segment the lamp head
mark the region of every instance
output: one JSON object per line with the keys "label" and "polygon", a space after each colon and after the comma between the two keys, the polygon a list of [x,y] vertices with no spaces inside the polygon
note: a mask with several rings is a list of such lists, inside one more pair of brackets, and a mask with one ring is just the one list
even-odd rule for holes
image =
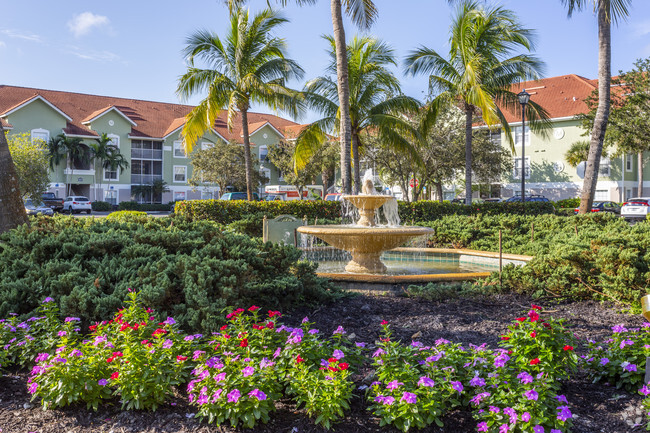
{"label": "lamp head", "polygon": [[529,102],[531,94],[530,96],[529,92],[528,94],[524,88],[517,96],[521,105],[525,105]]}

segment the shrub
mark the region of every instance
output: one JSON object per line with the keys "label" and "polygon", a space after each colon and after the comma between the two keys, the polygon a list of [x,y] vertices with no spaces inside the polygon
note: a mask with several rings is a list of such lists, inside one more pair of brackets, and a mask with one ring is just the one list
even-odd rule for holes
{"label": "shrub", "polygon": [[140,206],[137,202],[133,201],[123,201],[118,204],[118,210],[139,210]]}
{"label": "shrub", "polygon": [[134,222],[145,222],[148,217],[146,212],[125,210],[113,212],[106,216],[106,219],[110,221],[127,222],[129,221]]}
{"label": "shrub", "polygon": [[109,203],[104,201],[93,201],[91,205],[93,211],[110,211],[112,208],[112,204]]}
{"label": "shrub", "polygon": [[284,309],[298,305],[325,302],[337,295],[328,281],[316,277],[313,265],[299,261],[301,252],[292,246],[266,244],[246,236],[224,231],[220,225],[207,221],[192,222],[181,219],[138,217],[137,221],[130,217],[93,219],[78,219],[63,217],[36,220],[30,225],[24,225],[0,236],[0,315],[16,312],[24,317],[38,307],[40,300],[48,296],[54,298],[64,315],[79,317],[87,324],[100,320],[119,307],[129,288],[140,288],[143,300],[153,308],[171,314],[185,327],[206,332],[216,330],[221,324],[220,311],[227,306],[245,303]]}
{"label": "shrub", "polygon": [[572,210],[580,206],[580,198],[570,198],[572,199],[568,199],[560,200],[558,201],[553,203],[556,209],[565,209],[567,208]]}

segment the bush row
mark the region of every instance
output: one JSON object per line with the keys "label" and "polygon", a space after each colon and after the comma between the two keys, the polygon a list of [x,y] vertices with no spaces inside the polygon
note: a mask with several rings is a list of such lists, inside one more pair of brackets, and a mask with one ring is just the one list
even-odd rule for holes
{"label": "bush row", "polygon": [[[341,217],[341,203],[333,201],[272,201],[268,202],[207,200],[177,201],[175,208],[175,213],[192,219],[207,219],[224,224],[229,224],[258,215],[266,215],[270,218],[285,214],[292,215],[298,218],[306,217],[310,220],[335,220]],[[400,219],[406,223],[432,221],[447,215],[536,215],[554,213],[553,204],[548,202],[504,203],[484,203],[468,206],[461,204],[453,204],[448,202],[440,203],[436,201],[419,201],[410,203],[398,201]]]}
{"label": "bush row", "polygon": [[224,230],[223,226],[209,221],[190,222],[182,219],[152,218],[140,215],[131,216],[117,213],[114,218],[98,219],[76,219],[68,217],[40,218],[0,236],[0,316],[13,312],[23,315],[34,310],[45,296],[53,298],[61,305],[63,314],[79,317],[86,323],[100,320],[119,306],[129,288],[140,287],[143,299],[154,308],[174,315],[185,327],[206,332],[215,330],[220,324],[219,313],[225,306],[246,303],[286,308],[299,304],[323,302],[334,297],[334,292],[329,283],[316,277],[313,265],[299,261],[301,252],[291,246],[264,244],[259,240]]}

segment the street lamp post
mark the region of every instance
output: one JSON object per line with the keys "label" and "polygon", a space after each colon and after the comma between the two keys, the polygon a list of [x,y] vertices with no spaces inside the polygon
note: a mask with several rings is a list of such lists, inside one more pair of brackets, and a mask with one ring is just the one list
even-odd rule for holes
{"label": "street lamp post", "polygon": [[522,110],[522,142],[521,165],[521,197],[522,203],[525,203],[525,109],[530,99],[530,95],[524,88],[517,96],[521,105]]}

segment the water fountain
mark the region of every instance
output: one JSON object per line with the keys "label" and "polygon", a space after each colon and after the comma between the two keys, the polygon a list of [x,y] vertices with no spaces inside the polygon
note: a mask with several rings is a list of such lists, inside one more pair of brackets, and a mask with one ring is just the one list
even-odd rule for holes
{"label": "water fountain", "polygon": [[[345,267],[346,272],[357,274],[382,274],[386,273],[386,267],[380,258],[382,252],[396,248],[413,238],[431,233],[432,229],[424,227],[412,227],[392,225],[378,227],[375,220],[375,213],[382,206],[390,202],[396,203],[394,196],[382,195],[376,193],[372,179],[366,174],[362,185],[362,194],[343,196],[343,199],[351,203],[358,209],[360,217],[355,225],[319,225],[305,226],[298,228],[298,232],[314,236],[335,247],[349,252],[353,257]],[[393,206],[396,211],[397,206]]]}

